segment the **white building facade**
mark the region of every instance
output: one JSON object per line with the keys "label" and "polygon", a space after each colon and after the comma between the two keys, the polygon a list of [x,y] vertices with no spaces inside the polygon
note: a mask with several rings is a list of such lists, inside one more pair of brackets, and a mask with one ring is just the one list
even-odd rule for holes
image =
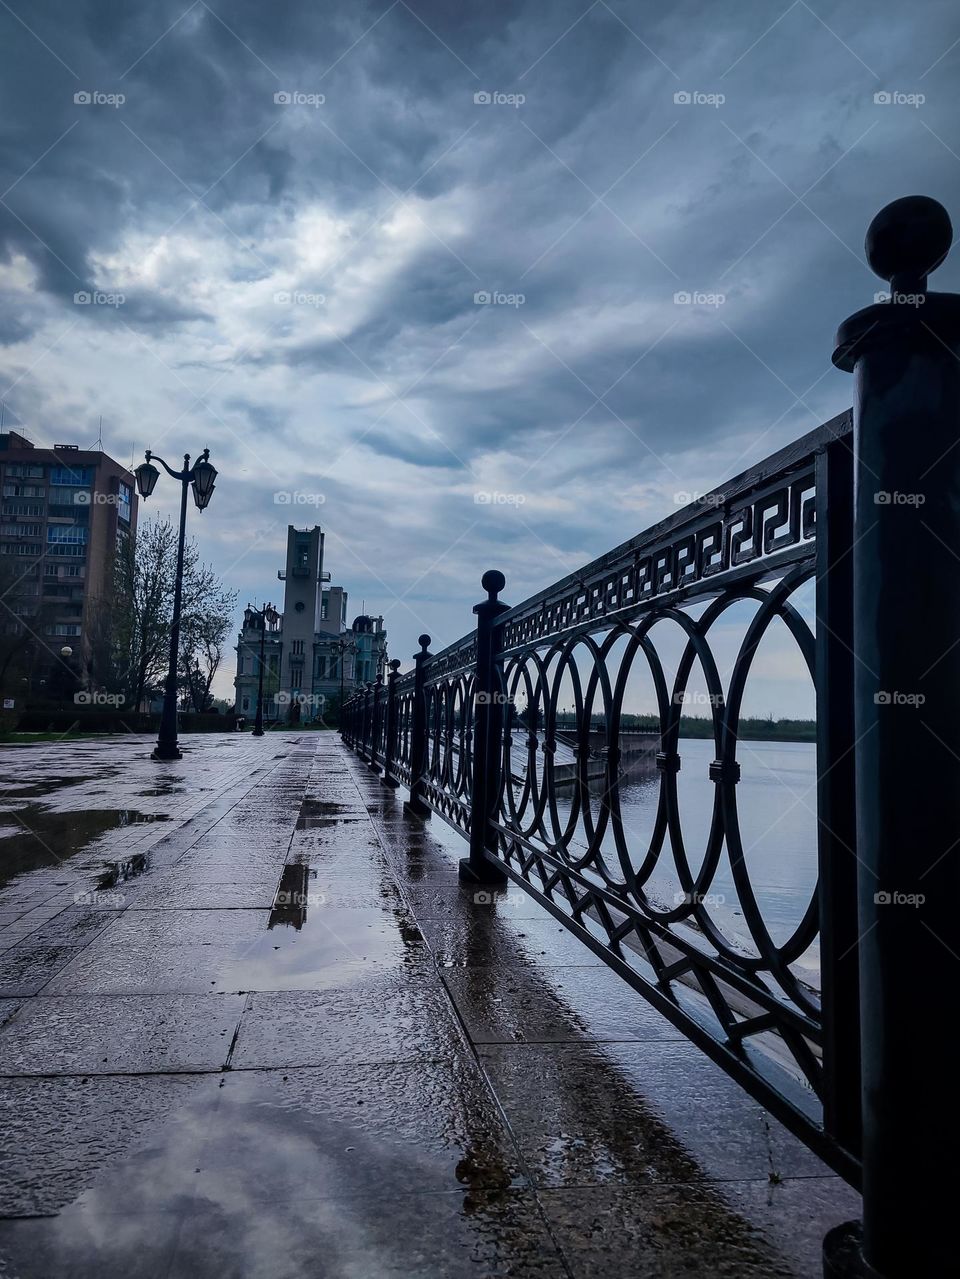
{"label": "white building facade", "polygon": [[348,596],[344,588],[330,584],[330,574],[324,570],[324,533],[318,525],[306,530],[288,526],[286,565],[277,575],[284,584],[283,607],[277,622],[265,622],[258,611],[247,607],[237,646],[236,713],[251,720],[256,714],[260,668],[261,636],[263,640],[264,722],[318,722],[361,684],[375,679],[385,671],[387,648],[383,618],[361,614],[348,625]]}

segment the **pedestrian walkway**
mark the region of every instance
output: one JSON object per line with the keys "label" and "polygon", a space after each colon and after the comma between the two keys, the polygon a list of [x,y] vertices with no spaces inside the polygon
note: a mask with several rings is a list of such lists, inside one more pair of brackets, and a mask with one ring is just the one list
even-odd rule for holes
{"label": "pedestrian walkway", "polygon": [[[0,751],[5,824],[23,817],[26,780],[77,749],[72,782],[44,797],[62,816],[102,787],[140,813],[170,820],[126,824],[67,854],[48,836],[48,864],[25,868],[0,890],[0,922],[8,927],[0,967],[0,1275],[7,1279],[167,1276],[367,1278],[669,1276],[820,1279],[820,1239],[830,1226],[859,1213],[854,1194],[534,903],[516,891],[480,901],[456,882],[461,840],[435,819],[421,826],[402,817],[402,800],[328,733],[189,738],[184,760],[156,765],[145,739]],[[123,863],[130,848],[147,854],[127,878],[98,889],[104,861]],[[0,838],[0,884],[9,870]]]}

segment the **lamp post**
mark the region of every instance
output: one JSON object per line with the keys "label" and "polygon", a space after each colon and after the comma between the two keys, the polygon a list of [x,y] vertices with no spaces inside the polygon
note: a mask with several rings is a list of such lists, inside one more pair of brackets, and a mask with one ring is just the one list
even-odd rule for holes
{"label": "lamp post", "polygon": [[135,471],[138,492],[144,500],[152,494],[160,473],[152,463],[152,457],[161,464],[170,476],[181,483],[181,498],[173,612],[170,634],[169,663],[158,740],[151,757],[158,760],[182,758],[177,739],[177,670],[179,651],[184,552],[188,485],[192,485],[195,504],[200,511],[205,510],[214,489],[217,471],[209,461],[209,449],[205,449],[191,468],[189,454],[184,455],[183,471],[175,471],[160,457],[146,450],[145,461]]}
{"label": "lamp post", "polygon": [[279,614],[272,604],[268,603],[261,609],[255,609],[248,605],[248,610],[251,615],[259,617],[261,625],[258,683],[258,693],[255,723],[252,736],[264,736],[263,721],[263,694],[265,651],[265,639],[267,624],[274,625],[279,618]]}

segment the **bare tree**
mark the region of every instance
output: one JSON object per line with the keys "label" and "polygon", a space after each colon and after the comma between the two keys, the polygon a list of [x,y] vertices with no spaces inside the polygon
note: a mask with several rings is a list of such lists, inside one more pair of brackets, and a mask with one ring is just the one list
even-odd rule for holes
{"label": "bare tree", "polygon": [[207,710],[212,704],[211,686],[223,659],[224,647],[231,632],[232,613],[237,601],[237,594],[226,589],[209,567],[201,565],[193,574],[190,585],[190,598],[181,615],[181,656],[182,681],[197,712]]}

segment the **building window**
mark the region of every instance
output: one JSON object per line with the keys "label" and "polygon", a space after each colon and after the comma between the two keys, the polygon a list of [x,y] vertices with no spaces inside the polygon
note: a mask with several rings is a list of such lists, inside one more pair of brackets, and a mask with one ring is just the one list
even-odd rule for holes
{"label": "building window", "polygon": [[49,525],[47,529],[47,540],[51,543],[76,543],[83,544],[87,542],[88,529],[82,525]]}
{"label": "building window", "polygon": [[249,697],[243,697],[242,701],[242,705],[241,709],[244,711],[249,711]]}
{"label": "building window", "polygon": [[243,673],[243,656],[238,654],[237,669],[237,674],[240,675]]}
{"label": "building window", "polygon": [[40,535],[41,531],[41,524],[4,524],[0,526],[0,536],[11,537],[36,537]]}
{"label": "building window", "polygon": [[69,467],[57,465],[52,467],[50,473],[50,484],[57,485],[88,486],[93,480],[93,468],[87,466]]}
{"label": "building window", "polygon": [[317,660],[317,678],[322,680],[327,678],[327,656],[319,656]]}

